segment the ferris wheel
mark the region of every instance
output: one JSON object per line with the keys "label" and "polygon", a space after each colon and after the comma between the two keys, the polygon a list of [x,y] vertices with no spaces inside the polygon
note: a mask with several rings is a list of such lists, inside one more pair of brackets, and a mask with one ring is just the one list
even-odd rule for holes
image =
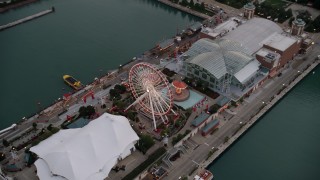
{"label": "ferris wheel", "polygon": [[127,109],[136,104],[139,103],[143,109],[143,111],[151,114],[153,119],[154,128],[156,129],[156,116],[160,116],[160,117],[164,123],[168,122],[167,114],[171,111],[176,114],[172,109],[173,104],[173,100],[172,93],[170,89],[168,81],[164,75],[154,66],[150,64],[146,63],[138,63],[132,67],[129,73],[129,83],[131,91],[136,100],[133,104],[130,105]]}

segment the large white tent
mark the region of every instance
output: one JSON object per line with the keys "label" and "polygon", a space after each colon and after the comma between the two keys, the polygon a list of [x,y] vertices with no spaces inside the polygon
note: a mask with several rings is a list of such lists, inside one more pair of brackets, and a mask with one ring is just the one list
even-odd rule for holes
{"label": "large white tent", "polygon": [[89,124],[82,128],[62,130],[50,137],[36,146],[33,147],[29,150],[35,153],[40,157],[35,164],[37,168],[37,173],[40,179],[49,180],[56,180],[57,176],[63,179],[72,180],[101,180],[108,176],[109,173],[113,166],[117,163],[118,159],[122,159],[131,154],[134,149],[134,145],[139,138],[130,125],[128,119],[122,116],[118,116],[105,113],[97,119],[93,120]]}

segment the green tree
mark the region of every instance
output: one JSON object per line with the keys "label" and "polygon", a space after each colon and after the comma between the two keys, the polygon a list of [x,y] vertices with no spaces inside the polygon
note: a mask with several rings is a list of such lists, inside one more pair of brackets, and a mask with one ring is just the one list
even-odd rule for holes
{"label": "green tree", "polygon": [[203,1],[200,5],[200,10],[204,11],[205,9],[205,5]]}
{"label": "green tree", "polygon": [[217,112],[220,108],[221,107],[217,104],[215,104],[211,106],[210,107],[208,110],[211,114],[213,114]]}
{"label": "green tree", "polygon": [[7,147],[11,144],[5,139],[4,138],[2,144],[3,142],[3,146]]}
{"label": "green tree", "polygon": [[0,162],[4,160],[6,157],[4,153],[0,152]]}
{"label": "green tree", "polygon": [[144,134],[143,133],[140,137],[140,138],[137,144],[136,143],[136,148],[142,152],[144,154],[146,153],[148,149],[152,147],[155,143],[153,139],[150,135]]}
{"label": "green tree", "polygon": [[194,1],[192,0],[190,0],[189,6],[192,7],[196,6],[195,5]]}
{"label": "green tree", "polygon": [[122,94],[122,93],[126,92],[126,87],[123,85],[121,85],[117,84],[117,86],[116,84],[114,88],[117,92],[118,90],[118,93]]}
{"label": "green tree", "polygon": [[184,176],[180,179],[183,180],[188,180],[188,177]]}
{"label": "green tree", "polygon": [[179,5],[186,6],[189,4],[187,0],[183,0],[179,3],[181,4]]}
{"label": "green tree", "polygon": [[37,130],[37,123],[34,122],[32,125],[34,130]]}
{"label": "green tree", "polygon": [[314,0],[313,5],[314,8],[319,9],[320,9],[320,0]]}
{"label": "green tree", "polygon": [[114,89],[112,89],[109,91],[110,97],[111,100],[116,99],[121,99],[121,97],[120,93],[116,90]]}
{"label": "green tree", "polygon": [[135,120],[136,114],[131,110],[130,109],[127,113],[127,117],[131,120]]}
{"label": "green tree", "polygon": [[79,117],[87,117],[93,115],[95,112],[95,108],[92,106],[82,106],[81,108],[80,106],[78,113],[79,111]]}
{"label": "green tree", "polygon": [[52,129],[52,124],[50,124],[47,128],[47,130],[51,131]]}
{"label": "green tree", "polygon": [[119,100],[115,101],[114,103],[112,103],[120,109],[124,109],[126,105],[123,101]]}

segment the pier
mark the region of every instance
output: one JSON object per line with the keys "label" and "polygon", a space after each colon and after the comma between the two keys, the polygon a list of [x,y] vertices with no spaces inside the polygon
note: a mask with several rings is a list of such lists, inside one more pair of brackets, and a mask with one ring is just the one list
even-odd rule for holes
{"label": "pier", "polygon": [[0,31],[10,28],[23,23],[40,17],[46,15],[55,11],[54,7],[50,8],[52,9],[45,10],[30,16],[28,16],[26,17],[15,21],[7,24],[5,25],[1,25],[0,27]]}
{"label": "pier", "polygon": [[199,17],[203,19],[209,19],[210,17],[209,15],[203,14],[201,13],[186,7],[182,6],[178,4],[173,3],[167,0],[158,0],[158,2],[160,2],[164,4],[177,9],[185,12],[195,16]]}
{"label": "pier", "polygon": [[285,88],[280,91],[280,93],[272,97],[270,101],[265,103],[265,105],[261,108],[259,112],[243,125],[232,137],[219,148],[213,153],[212,157],[208,158],[209,159],[202,163],[200,169],[208,166],[222,155],[226,150],[232,146],[232,144],[236,142],[241,136],[245,134],[245,132],[249,129],[266,113],[275,105],[293,88],[320,64],[320,60],[316,60],[310,65],[306,66],[304,71],[299,74],[299,76],[295,77]]}

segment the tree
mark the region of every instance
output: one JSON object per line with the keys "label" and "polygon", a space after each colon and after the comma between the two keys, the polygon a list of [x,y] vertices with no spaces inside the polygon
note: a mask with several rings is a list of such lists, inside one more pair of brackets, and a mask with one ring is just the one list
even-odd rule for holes
{"label": "tree", "polygon": [[231,101],[231,106],[232,106],[236,107],[237,105],[238,104],[234,101]]}
{"label": "tree", "polygon": [[131,120],[135,120],[135,116],[136,116],[134,112],[131,110],[130,109],[127,113],[127,117]]}
{"label": "tree", "polygon": [[82,106],[81,108],[80,106],[78,113],[79,111],[79,117],[87,117],[93,115],[95,112],[95,108],[92,106]]}
{"label": "tree", "polygon": [[179,5],[186,6],[189,4],[187,0],[183,0],[179,3],[181,4]]}
{"label": "tree", "polygon": [[117,84],[117,86],[116,84],[114,88],[117,92],[118,90],[118,93],[122,94],[122,93],[126,92],[126,87],[123,85],[121,85]]}
{"label": "tree", "polygon": [[144,154],[146,153],[148,149],[152,147],[155,143],[153,139],[150,135],[144,134],[143,133],[140,137],[140,139],[136,145],[136,148],[142,152]]}
{"label": "tree", "polygon": [[37,123],[34,122],[32,125],[34,130],[37,130]]}
{"label": "tree", "polygon": [[320,0],[314,0],[313,5],[314,8],[319,9],[320,9]]}
{"label": "tree", "polygon": [[123,101],[120,100],[114,101],[113,105],[114,104],[116,106],[120,109],[124,109],[126,105]]}
{"label": "tree", "polygon": [[215,104],[211,106],[210,107],[208,110],[211,114],[213,114],[217,112],[220,108],[221,107],[217,104]]}
{"label": "tree", "polygon": [[190,0],[189,6],[192,8],[192,6],[193,8],[195,4],[193,0]]}
{"label": "tree", "polygon": [[0,162],[4,160],[6,157],[4,153],[0,152]]}
{"label": "tree", "polygon": [[3,139],[3,144],[6,148],[7,147],[11,144],[5,139]]}
{"label": "tree", "polygon": [[51,131],[52,128],[52,124],[50,124],[47,128],[47,130]]}
{"label": "tree", "polygon": [[121,96],[117,90],[113,89],[112,88],[109,92],[111,101],[112,100],[117,99],[121,99]]}
{"label": "tree", "polygon": [[200,10],[204,11],[205,9],[205,5],[203,1],[200,6]]}

